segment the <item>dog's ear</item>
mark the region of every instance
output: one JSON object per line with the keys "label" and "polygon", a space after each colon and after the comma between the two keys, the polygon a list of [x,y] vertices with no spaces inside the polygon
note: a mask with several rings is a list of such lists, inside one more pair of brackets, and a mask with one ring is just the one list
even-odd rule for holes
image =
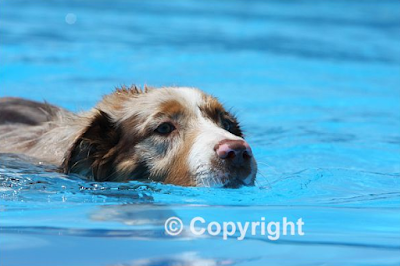
{"label": "dog's ear", "polygon": [[116,124],[112,120],[110,116],[104,112],[100,111],[92,118],[90,125],[86,127],[81,135],[77,138],[65,157],[62,165],[64,173],[75,173],[84,175],[96,181],[109,181],[114,180],[112,176],[115,172],[114,161],[117,154],[117,144],[119,143],[121,136],[120,130]]}

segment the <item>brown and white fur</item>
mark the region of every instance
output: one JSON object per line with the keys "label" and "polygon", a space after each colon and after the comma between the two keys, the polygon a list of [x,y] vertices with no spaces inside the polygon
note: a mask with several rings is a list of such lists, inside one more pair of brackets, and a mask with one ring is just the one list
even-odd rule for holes
{"label": "brown and white fur", "polygon": [[59,166],[64,173],[76,173],[96,181],[125,181],[146,179],[184,186],[209,186],[236,187],[240,185],[254,185],[257,169],[257,165],[250,147],[245,140],[236,118],[224,109],[217,99],[197,89],[171,87],[141,90],[134,86],[130,88],[118,89],[113,93],[104,97],[95,108],[85,113],[75,114],[60,108],[44,103],[34,102],[17,98],[0,98],[0,153],[22,153]]}

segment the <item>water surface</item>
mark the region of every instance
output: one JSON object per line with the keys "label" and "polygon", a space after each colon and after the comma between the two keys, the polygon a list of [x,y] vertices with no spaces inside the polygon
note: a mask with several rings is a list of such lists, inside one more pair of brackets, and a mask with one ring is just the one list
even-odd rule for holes
{"label": "water surface", "polygon": [[[103,96],[122,84],[198,87],[216,96],[239,117],[259,164],[258,185],[239,189],[188,188],[152,183],[95,183],[53,172],[54,167],[23,156],[0,154],[0,265],[190,265],[196,262],[207,265],[400,265],[400,17],[400,3],[396,1],[201,1],[61,1],[37,1],[1,0],[0,5],[0,96],[14,96],[47,101],[74,111],[88,110]],[[225,221],[280,220],[284,217],[304,220],[305,236],[283,236],[276,242],[261,236],[253,236],[239,242],[234,236],[225,241],[219,236],[196,237],[185,231],[177,238],[164,233],[164,221],[171,216],[178,216],[185,222],[196,216],[203,216],[206,220]]]}

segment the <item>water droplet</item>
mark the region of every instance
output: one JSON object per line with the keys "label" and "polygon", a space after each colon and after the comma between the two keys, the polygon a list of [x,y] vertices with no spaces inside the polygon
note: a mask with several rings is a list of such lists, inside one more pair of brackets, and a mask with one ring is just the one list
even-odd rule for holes
{"label": "water droplet", "polygon": [[74,25],[77,19],[77,16],[76,15],[72,13],[68,13],[65,17],[65,19],[66,23],[72,25],[73,23]]}

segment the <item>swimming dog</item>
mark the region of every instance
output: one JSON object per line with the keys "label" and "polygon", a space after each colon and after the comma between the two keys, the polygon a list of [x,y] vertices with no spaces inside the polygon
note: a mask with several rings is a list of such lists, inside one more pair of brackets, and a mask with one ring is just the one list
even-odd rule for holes
{"label": "swimming dog", "polygon": [[254,186],[257,169],[257,164],[249,145],[245,140],[239,124],[235,116],[228,112],[216,98],[194,88],[179,87],[149,88],[141,89],[134,86],[120,88],[105,97],[90,111],[76,114],[52,105],[16,98],[0,98],[0,152],[21,153],[58,166],[62,172],[79,174],[93,181],[112,181],[123,182],[131,180],[149,180],[184,186],[204,186],[237,187],[241,185]]}

